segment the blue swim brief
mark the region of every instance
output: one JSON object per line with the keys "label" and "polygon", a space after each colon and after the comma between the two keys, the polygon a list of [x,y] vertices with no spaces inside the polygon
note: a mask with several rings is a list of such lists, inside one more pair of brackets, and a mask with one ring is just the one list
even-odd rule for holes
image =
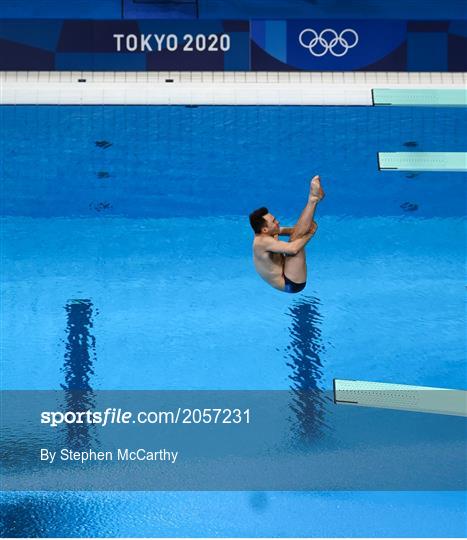
{"label": "blue swim brief", "polygon": [[297,293],[301,291],[305,288],[306,284],[306,282],[302,283],[296,283],[293,281],[289,279],[284,275],[285,285],[284,292],[291,293]]}

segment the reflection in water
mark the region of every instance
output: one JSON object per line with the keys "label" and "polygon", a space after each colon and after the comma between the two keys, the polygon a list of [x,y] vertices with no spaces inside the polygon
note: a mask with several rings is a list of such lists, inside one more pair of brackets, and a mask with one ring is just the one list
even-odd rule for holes
{"label": "reflection in water", "polygon": [[30,497],[19,498],[13,502],[4,502],[2,505],[2,516],[0,522],[0,534],[2,538],[8,537],[12,538],[37,537],[43,537],[47,526],[47,516],[40,504],[36,502]]}
{"label": "reflection in water", "polygon": [[[91,385],[91,378],[94,373],[93,366],[95,359],[95,338],[91,333],[93,325],[93,306],[90,300],[70,300],[65,307],[67,318],[64,364],[62,368],[65,380],[62,386],[64,393],[64,402],[60,410],[84,411],[94,408],[94,395]],[[36,492],[32,496],[20,494],[11,501],[4,500],[1,502],[0,537],[20,538],[29,537],[47,537],[60,536],[70,528],[75,534],[83,523],[78,523],[81,516],[79,504],[67,507],[58,503],[48,495],[44,497]],[[67,424],[65,428],[66,432],[66,443],[68,448],[78,450],[95,445],[89,425],[81,424]],[[15,452],[22,451],[16,441]],[[25,452],[31,449],[25,448]]]}
{"label": "reflection in water", "polygon": [[[91,301],[87,299],[74,299],[69,301],[65,308],[67,315],[67,331],[68,335],[65,345],[65,354],[63,370],[65,375],[65,384],[61,385],[65,391],[66,410],[81,411],[94,409],[94,394],[91,387],[91,377],[94,373],[93,366],[95,358],[95,338],[91,333],[93,325],[92,319],[93,311],[93,306]],[[90,445],[89,425],[84,424],[67,424],[67,442],[70,447],[78,449]]]}
{"label": "reflection in water", "polygon": [[329,401],[320,385],[323,373],[323,368],[321,356],[325,349],[322,343],[320,324],[322,319],[319,311],[320,303],[318,299],[313,297],[302,297],[289,308],[288,315],[293,319],[290,328],[290,344],[287,348],[287,365],[292,368],[292,374],[288,376],[292,380],[291,389],[294,395],[291,406],[296,416],[296,429],[301,440],[312,440],[322,435],[326,424],[325,419],[326,405]]}

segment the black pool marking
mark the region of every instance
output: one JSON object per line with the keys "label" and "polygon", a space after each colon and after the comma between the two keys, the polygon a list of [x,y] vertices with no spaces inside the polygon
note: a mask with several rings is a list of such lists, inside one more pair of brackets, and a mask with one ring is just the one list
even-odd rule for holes
{"label": "black pool marking", "polygon": [[405,202],[400,205],[400,207],[405,211],[414,211],[418,210],[419,207],[418,204],[409,202]]}
{"label": "black pool marking", "polygon": [[410,148],[413,148],[418,146],[418,143],[415,141],[408,141],[403,143],[403,146]]}
{"label": "black pool marking", "polygon": [[168,83],[173,83],[174,81],[174,79],[165,79],[165,82]]}
{"label": "black pool marking", "polygon": [[110,209],[112,209],[112,204],[109,202],[100,202],[98,203],[91,203],[90,202],[89,207],[99,212]]}
{"label": "black pool marking", "polygon": [[185,105],[186,108],[197,108],[200,106],[196,105],[191,105],[191,104],[189,105]]}
{"label": "black pool marking", "polygon": [[102,141],[95,141],[95,145],[98,147],[105,149],[106,149],[113,145],[112,144],[111,142],[104,140],[100,140]]}
{"label": "black pool marking", "polygon": [[109,178],[111,176],[109,172],[105,171],[99,171],[97,174],[98,178],[102,179]]}
{"label": "black pool marking", "polygon": [[420,174],[418,173],[410,173],[406,175],[406,178],[412,179],[418,176]]}
{"label": "black pool marking", "polygon": [[82,78],[78,79],[79,84],[80,83],[83,83],[87,81],[86,79]]}

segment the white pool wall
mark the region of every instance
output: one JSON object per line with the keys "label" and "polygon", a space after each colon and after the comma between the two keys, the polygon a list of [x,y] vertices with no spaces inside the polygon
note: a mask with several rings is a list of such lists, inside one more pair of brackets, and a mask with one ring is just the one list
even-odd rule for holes
{"label": "white pool wall", "polygon": [[183,72],[129,72],[41,71],[2,71],[0,75],[0,104],[11,105],[33,104],[124,105],[363,105],[372,105],[372,88],[466,88],[467,73],[429,72]]}

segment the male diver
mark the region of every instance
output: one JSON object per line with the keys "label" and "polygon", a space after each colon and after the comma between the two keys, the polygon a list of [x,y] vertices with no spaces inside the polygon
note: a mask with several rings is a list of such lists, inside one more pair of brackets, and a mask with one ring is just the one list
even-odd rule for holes
{"label": "male diver", "polygon": [[[255,233],[253,244],[253,255],[256,271],[265,281],[278,290],[290,293],[298,293],[306,287],[307,272],[305,246],[316,232],[317,226],[313,219],[317,205],[325,195],[321,185],[319,176],[315,176],[311,181],[308,201],[294,228],[281,228],[276,218],[264,206],[252,212],[249,217],[251,225]],[[282,235],[290,237],[288,242],[282,241],[277,238]]]}

